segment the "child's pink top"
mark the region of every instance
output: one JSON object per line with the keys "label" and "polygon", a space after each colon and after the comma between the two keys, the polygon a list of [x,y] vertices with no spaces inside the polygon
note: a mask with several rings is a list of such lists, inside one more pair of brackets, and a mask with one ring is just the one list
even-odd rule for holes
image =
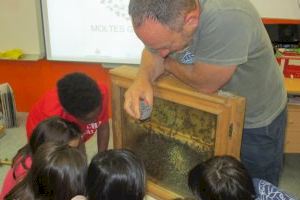
{"label": "child's pink top", "polygon": [[[27,170],[21,165],[23,164],[19,164],[16,169],[15,172],[15,174],[16,178],[13,177],[13,168],[10,168],[6,175],[6,176],[3,182],[2,189],[0,195],[0,200],[3,200],[6,194],[8,194],[13,187],[24,178],[27,173]],[[32,160],[30,156],[28,156],[25,160],[25,164],[29,170],[30,166],[31,167]]]}

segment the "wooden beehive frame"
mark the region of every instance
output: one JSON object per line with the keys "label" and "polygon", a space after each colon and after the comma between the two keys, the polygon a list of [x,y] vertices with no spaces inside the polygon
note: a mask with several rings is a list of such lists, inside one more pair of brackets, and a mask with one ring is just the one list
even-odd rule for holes
{"label": "wooden beehive frame", "polygon": [[[172,76],[167,76],[159,79],[154,86],[154,96],[180,104],[217,115],[217,123],[215,141],[215,147],[214,151],[215,155],[220,155],[227,154],[239,158],[243,126],[245,105],[245,98],[231,95],[222,96],[217,94],[208,95],[198,92],[178,80]],[[110,70],[112,85],[112,119],[114,148],[123,148],[123,137],[122,130],[124,130],[123,117],[125,113],[123,109],[124,89],[126,90],[132,83],[137,73],[138,67],[124,66],[123,66]],[[170,199],[180,197],[177,194],[151,182],[148,182],[148,192],[153,196],[159,199]]]}

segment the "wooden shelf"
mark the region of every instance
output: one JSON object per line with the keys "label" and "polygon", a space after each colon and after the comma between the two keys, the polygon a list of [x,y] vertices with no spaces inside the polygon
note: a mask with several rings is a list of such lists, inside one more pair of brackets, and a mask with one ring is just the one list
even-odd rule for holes
{"label": "wooden shelf", "polygon": [[0,58],[0,60],[13,61],[37,61],[42,59],[46,56],[43,53],[41,54],[25,54],[19,59],[8,59]]}
{"label": "wooden shelf", "polygon": [[266,24],[300,24],[300,20],[296,19],[291,19],[275,18],[262,18],[263,23]]}

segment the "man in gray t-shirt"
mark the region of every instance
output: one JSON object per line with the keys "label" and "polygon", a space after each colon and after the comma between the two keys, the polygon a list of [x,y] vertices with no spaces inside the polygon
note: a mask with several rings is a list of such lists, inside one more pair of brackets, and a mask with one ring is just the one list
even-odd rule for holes
{"label": "man in gray t-shirt", "polygon": [[153,97],[152,82],[160,75],[166,71],[173,74],[181,80],[202,92],[211,93],[222,90],[246,97],[246,111],[242,145],[241,154],[241,159],[253,177],[264,179],[277,185],[282,164],[284,135],[286,116],[286,107],[287,97],[283,82],[283,77],[273,53],[272,45],[259,15],[249,0],[130,0],[129,10],[136,35],[142,40],[146,47],[143,51],[139,74],[135,81],[125,94],[124,108],[132,117],[140,118],[138,103],[141,97],[152,105]]}

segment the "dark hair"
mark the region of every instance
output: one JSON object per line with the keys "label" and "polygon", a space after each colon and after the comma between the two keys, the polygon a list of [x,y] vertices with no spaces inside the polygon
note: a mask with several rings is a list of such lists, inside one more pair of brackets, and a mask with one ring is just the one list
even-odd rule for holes
{"label": "dark hair", "polygon": [[82,73],[76,73],[71,73],[66,75],[57,82],[57,85],[59,100],[64,109],[69,113],[77,118],[83,118],[90,113],[99,107],[101,111],[102,101],[102,95],[96,82],[88,76]]}
{"label": "dark hair", "polygon": [[158,22],[164,25],[166,25],[172,30],[181,30],[183,23],[183,19],[179,22],[179,17],[184,15],[188,12],[196,8],[196,4],[195,0],[130,0],[129,7],[129,15],[131,16],[133,25],[134,27],[138,27],[142,25],[146,21],[144,20],[150,19]]}
{"label": "dark hair", "polygon": [[190,170],[188,177],[188,184],[190,188],[194,195],[203,200],[255,200],[255,192],[251,177],[250,176],[245,168],[242,163],[235,158],[231,156],[216,156],[208,160],[199,164]]}
{"label": "dark hair", "polygon": [[78,149],[70,147],[67,144],[63,145],[49,142],[40,146],[33,158],[32,166],[25,178],[14,187],[4,198],[6,200],[16,199],[21,200],[30,200],[34,199],[43,200],[68,200],[77,195],[83,195],[85,191],[84,181],[86,176],[87,164],[86,156]]}
{"label": "dark hair", "polygon": [[116,200],[114,199],[123,200],[143,200],[145,193],[145,171],[144,166],[141,160],[132,152],[128,150],[108,150],[108,151],[97,153],[93,158],[89,166],[87,174],[86,185],[87,194],[88,200]]}
{"label": "dark hair", "polygon": [[23,147],[19,149],[17,153],[13,159],[13,163],[12,167],[14,168],[13,173],[14,178],[16,178],[15,173],[17,167],[21,164],[25,170],[29,168],[25,163],[26,158],[35,154],[40,145],[44,144],[46,142],[57,142],[62,144],[66,144],[70,141],[74,139],[79,138],[82,134],[80,128],[74,123],[68,121],[57,116],[53,116],[44,120],[37,125],[33,132],[28,144],[24,145]]}

